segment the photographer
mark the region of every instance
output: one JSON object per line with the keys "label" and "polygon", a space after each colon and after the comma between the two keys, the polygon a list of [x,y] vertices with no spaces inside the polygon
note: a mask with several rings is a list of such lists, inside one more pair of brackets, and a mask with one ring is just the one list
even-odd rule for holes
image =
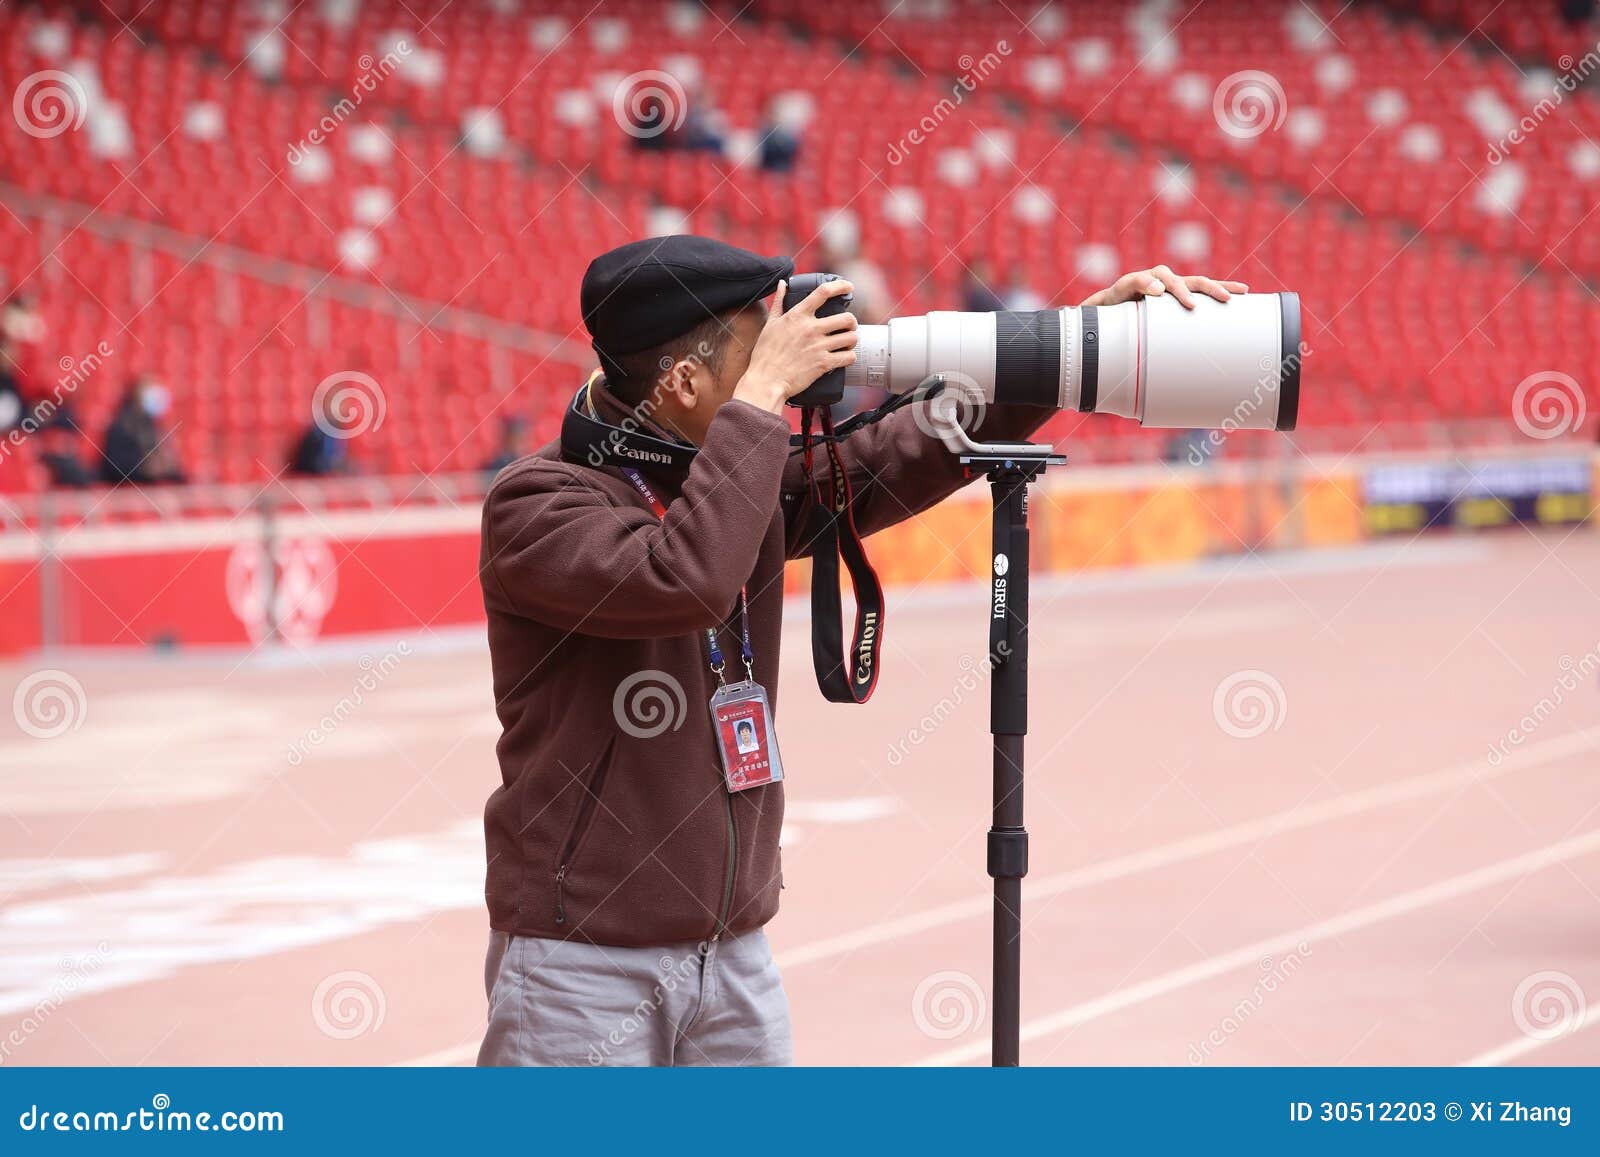
{"label": "photographer", "polygon": [[[570,444],[552,444],[502,470],[485,501],[480,565],[501,735],[498,752],[503,781],[486,805],[489,1021],[480,1064],[786,1064],[792,1057],[787,1002],[762,929],[778,910],[783,786],[770,709],[776,707],[784,560],[807,554],[817,512],[784,415],[784,406],[825,372],[853,362],[857,321],[848,313],[818,318],[819,307],[851,288],[846,281],[825,282],[788,313],[780,305],[793,264],[691,236],[636,241],[595,259],[582,282],[582,309],[601,367],[573,404],[590,420],[658,440],[624,453],[625,467]],[[915,403],[840,440],[854,527],[866,535],[908,518],[959,489],[966,481],[956,456],[918,425]],[[1245,287],[1156,269],[1126,276],[1085,304],[1106,305],[1164,292],[1192,305],[1191,291],[1224,299]],[[1057,411],[1030,407],[995,407],[974,433],[988,440],[1025,438]]]}

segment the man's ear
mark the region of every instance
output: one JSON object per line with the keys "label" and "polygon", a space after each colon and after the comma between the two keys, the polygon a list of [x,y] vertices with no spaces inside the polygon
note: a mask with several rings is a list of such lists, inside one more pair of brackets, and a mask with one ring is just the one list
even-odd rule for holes
{"label": "man's ear", "polygon": [[678,402],[685,410],[692,411],[699,407],[714,404],[716,393],[716,379],[702,358],[691,356],[677,360],[670,372],[673,392]]}
{"label": "man's ear", "polygon": [[676,408],[690,408],[692,404],[691,398],[693,387],[688,370],[683,361],[664,358],[659,365],[650,391],[643,403],[654,410],[666,404]]}

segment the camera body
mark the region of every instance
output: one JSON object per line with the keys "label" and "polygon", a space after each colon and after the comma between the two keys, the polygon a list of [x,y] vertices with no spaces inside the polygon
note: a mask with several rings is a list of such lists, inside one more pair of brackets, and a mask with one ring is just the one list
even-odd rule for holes
{"label": "camera body", "polygon": [[[825,372],[810,387],[788,400],[789,405],[799,407],[825,407],[835,405],[843,399],[846,372],[841,368]],[[782,308],[785,313],[802,301],[819,286],[830,281],[838,280],[838,275],[830,273],[809,273],[794,275],[788,282]],[[833,316],[847,311],[853,299],[852,295],[844,294],[830,299],[817,310],[817,317]]]}

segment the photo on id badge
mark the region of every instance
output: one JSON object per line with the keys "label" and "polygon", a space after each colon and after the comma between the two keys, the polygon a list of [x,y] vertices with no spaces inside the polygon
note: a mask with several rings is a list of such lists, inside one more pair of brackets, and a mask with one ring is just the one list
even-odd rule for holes
{"label": "photo on id badge", "polygon": [[749,680],[720,687],[711,700],[711,708],[726,785],[729,791],[737,792],[779,781],[783,778],[782,767],[771,723],[771,717],[765,690],[759,685]]}

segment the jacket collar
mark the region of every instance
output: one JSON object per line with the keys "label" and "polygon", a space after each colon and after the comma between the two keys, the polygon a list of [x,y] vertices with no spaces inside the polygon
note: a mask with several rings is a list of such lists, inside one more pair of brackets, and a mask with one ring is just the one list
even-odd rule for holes
{"label": "jacket collar", "polygon": [[600,370],[591,375],[587,385],[588,397],[594,413],[599,419],[609,424],[619,426],[628,423],[627,428],[638,430],[653,437],[686,445],[683,439],[650,417],[648,413],[642,414],[614,394]]}

